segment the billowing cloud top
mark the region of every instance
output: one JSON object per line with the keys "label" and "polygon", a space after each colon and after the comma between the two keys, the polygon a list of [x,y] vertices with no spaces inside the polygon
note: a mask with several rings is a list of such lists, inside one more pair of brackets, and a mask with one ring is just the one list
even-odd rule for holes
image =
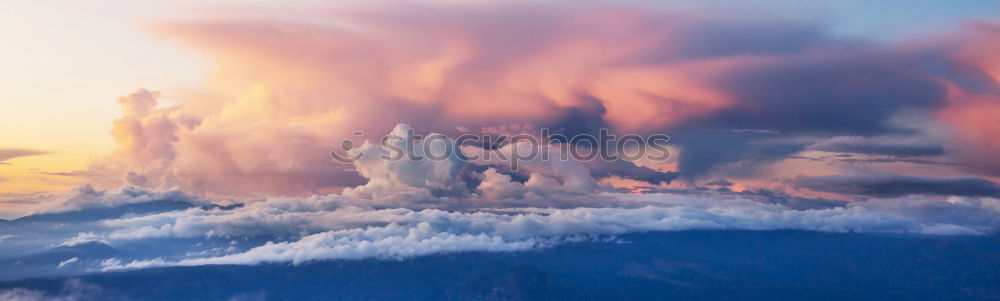
{"label": "billowing cloud top", "polygon": [[[664,133],[672,136],[675,163],[636,162],[644,166],[677,173],[690,183],[721,176],[751,186],[804,173],[801,158],[817,152],[840,155],[833,165],[875,162],[908,171],[939,163],[943,173],[996,178],[998,167],[987,157],[999,148],[990,134],[996,127],[992,117],[998,93],[996,63],[991,54],[996,47],[996,25],[974,22],[951,36],[926,37],[889,45],[833,36],[821,24],[685,14],[651,6],[603,3],[586,6],[518,2],[507,4],[423,4],[335,6],[308,12],[279,11],[272,17],[229,12],[220,17],[163,22],[154,26],[157,35],[178,41],[211,58],[218,70],[201,92],[185,94],[173,108],[156,107],[158,93],[142,89],[120,99],[124,115],[115,122],[114,135],[121,148],[115,158],[99,164],[105,181],[131,171],[129,183],[157,187],[180,186],[194,191],[227,195],[301,195],[337,192],[366,182],[357,169],[331,163],[325,155],[343,139],[373,139],[403,122],[423,131],[446,134],[503,128],[534,129],[544,128],[568,134],[593,133],[604,127],[615,133]],[[618,177],[661,184],[670,179],[641,170],[618,169]],[[608,177],[603,168],[593,174]],[[778,163],[780,170],[767,170]]]}

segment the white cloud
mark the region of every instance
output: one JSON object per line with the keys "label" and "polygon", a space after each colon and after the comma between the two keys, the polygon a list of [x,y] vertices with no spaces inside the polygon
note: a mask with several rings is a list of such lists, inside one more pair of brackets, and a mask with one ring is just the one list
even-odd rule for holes
{"label": "white cloud", "polygon": [[103,236],[93,232],[81,232],[72,238],[62,243],[61,246],[74,246],[85,243],[93,242],[97,242],[106,243],[102,239]]}
{"label": "white cloud", "polygon": [[103,294],[103,289],[95,285],[84,282],[78,279],[71,279],[64,282],[62,289],[58,295],[50,295],[40,291],[21,288],[13,288],[4,290],[0,290],[0,300],[9,301],[66,301],[95,300],[108,299]]}
{"label": "white cloud", "polygon": [[488,150],[475,147],[464,147],[462,150],[477,158],[473,163],[483,165],[492,165],[505,166],[529,173],[531,178],[523,185],[536,193],[547,194],[574,194],[578,195],[591,194],[599,190],[597,180],[592,177],[589,169],[580,162],[570,159],[561,159],[562,151],[556,146],[545,144],[537,144],[526,141],[520,141],[503,146],[497,150],[497,154],[487,155]]}
{"label": "white cloud", "polygon": [[156,190],[148,190],[131,186],[125,186],[112,190],[100,190],[89,184],[81,184],[69,192],[49,201],[41,202],[35,205],[34,213],[54,213],[92,208],[108,208],[128,204],[139,203],[162,200],[167,200],[191,202],[201,202],[201,200],[178,189]]}
{"label": "white cloud", "polygon": [[[453,142],[428,143],[428,138],[416,142],[408,125],[398,125],[392,133],[401,138],[379,145],[367,143],[351,152],[366,155],[354,165],[369,183],[344,190],[343,195],[318,195],[303,198],[287,197],[263,198],[229,210],[197,208],[144,215],[130,215],[91,223],[63,245],[92,241],[114,243],[138,240],[217,238],[272,242],[207,251],[193,247],[155,259],[139,260],[135,258],[109,259],[100,264],[104,270],[132,269],[160,266],[214,264],[256,264],[264,262],[291,262],[296,264],[315,260],[377,258],[399,259],[439,253],[470,251],[506,252],[545,247],[572,240],[650,231],[718,230],[778,230],[785,229],[838,232],[903,233],[934,235],[968,235],[993,233],[1000,224],[1000,202],[989,198],[953,198],[946,200],[919,198],[874,199],[830,208],[799,210],[780,204],[757,202],[732,194],[706,192],[696,196],[610,193],[598,184],[585,166],[575,161],[530,159],[519,163],[529,177],[522,183],[492,167],[481,173],[478,187],[469,191],[460,174],[463,162],[454,154],[446,160],[384,160],[381,156],[412,148],[414,152],[395,155],[427,155],[424,146],[438,155]],[[108,192],[81,185],[72,195],[58,201],[65,207],[112,206],[159,199],[194,200],[182,191],[148,191],[130,187]],[[516,142],[499,149],[509,158],[532,151],[518,149],[538,146]],[[473,163],[493,166],[505,163],[482,159]],[[558,149],[542,145],[557,157]]]}
{"label": "white cloud", "polygon": [[[403,205],[418,206],[422,203],[432,203],[424,207],[441,205],[436,203],[453,201],[455,197],[462,197],[465,185],[456,177],[464,162],[460,160],[457,145],[443,136],[433,133],[421,140],[415,139],[412,128],[405,124],[398,124],[390,134],[394,139],[386,139],[382,145],[376,145],[366,141],[364,145],[350,151],[351,156],[360,155],[360,159],[353,163],[357,171],[369,181],[365,185],[345,189],[342,195],[355,198],[369,200],[381,205]],[[427,156],[446,156],[446,160],[430,160]],[[382,157],[407,156],[399,160],[387,160]],[[410,156],[423,157],[423,160],[409,160]]]}
{"label": "white cloud", "polygon": [[[296,264],[317,260],[374,258],[397,259],[440,253],[472,251],[506,252],[551,246],[568,240],[648,231],[719,230],[774,230],[787,229],[838,232],[901,233],[933,235],[968,235],[981,234],[989,230],[981,225],[964,224],[959,221],[929,220],[890,211],[880,211],[861,204],[828,209],[796,210],[777,204],[766,204],[739,199],[701,198],[655,195],[611,194],[625,207],[557,209],[551,208],[511,208],[490,211],[482,210],[463,212],[432,209],[381,209],[347,206],[324,212],[285,212],[280,219],[269,218],[267,214],[249,212],[245,209],[211,212],[212,218],[198,220],[206,227],[228,235],[247,233],[263,234],[269,229],[285,229],[280,220],[302,220],[303,229],[314,231],[292,240],[266,243],[243,252],[209,257],[189,257],[178,260],[158,259],[125,263],[112,261],[104,264],[104,270],[140,268],[159,266],[215,264],[257,264],[267,262],[290,262]],[[233,219],[255,221],[259,228],[251,230],[234,226],[229,222]],[[137,228],[140,234],[143,227],[130,221],[109,221],[108,226]],[[279,235],[288,231],[281,230],[270,235]],[[256,210],[267,207],[258,205]]]}
{"label": "white cloud", "polygon": [[76,257],[72,257],[72,258],[62,261],[59,263],[58,268],[62,268],[67,265],[78,262],[80,258]]}
{"label": "white cloud", "polygon": [[0,291],[0,300],[15,301],[39,301],[52,300],[49,298],[47,298],[45,294],[40,291],[24,289],[25,288],[14,288],[12,289],[4,290]]}

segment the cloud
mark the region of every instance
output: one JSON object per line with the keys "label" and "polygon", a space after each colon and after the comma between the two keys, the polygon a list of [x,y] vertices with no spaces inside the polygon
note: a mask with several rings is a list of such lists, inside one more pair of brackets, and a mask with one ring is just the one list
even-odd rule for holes
{"label": "cloud", "polygon": [[665,172],[655,170],[648,167],[635,165],[635,163],[623,160],[617,160],[609,162],[602,160],[592,160],[583,163],[590,169],[592,176],[600,178],[602,177],[619,176],[623,178],[637,180],[647,182],[653,184],[668,184],[680,176],[678,173],[669,171]]}
{"label": "cloud", "polygon": [[0,148],[0,164],[10,165],[10,163],[6,163],[2,162],[10,159],[21,157],[39,155],[49,154],[49,152],[43,151],[25,149],[11,148]]}
{"label": "cloud", "polygon": [[993,198],[981,198],[952,196],[943,201],[917,197],[908,197],[888,199],[877,199],[865,201],[864,206],[883,212],[894,212],[928,222],[952,222],[961,220],[970,225],[979,225],[983,227],[996,229],[1000,224],[1000,200]]}
{"label": "cloud", "polygon": [[918,194],[928,194],[952,196],[978,196],[1000,198],[1000,186],[993,182],[981,178],[971,177],[957,177],[935,178],[899,175],[872,170],[862,169],[854,169],[847,174],[841,175],[819,176],[800,176],[788,182],[796,187],[825,192],[876,197],[894,197]]}
{"label": "cloud", "polygon": [[[122,107],[122,116],[113,122],[112,136],[118,145],[115,156],[114,163],[124,170],[116,169],[110,172],[123,174],[127,171],[134,173],[140,173],[158,186],[168,187],[179,184],[172,173],[172,166],[177,153],[175,144],[178,140],[177,133],[180,129],[176,108],[153,109],[157,106],[160,93],[141,88],[125,96],[119,97],[117,101]],[[120,174],[113,174],[108,177],[117,179]]]}
{"label": "cloud", "polygon": [[80,258],[76,257],[72,257],[72,258],[62,261],[58,264],[58,268],[62,268],[67,265],[78,262]]}
{"label": "cloud", "polygon": [[942,146],[936,143],[918,142],[899,142],[871,137],[843,136],[838,136],[819,141],[808,146],[806,150],[815,150],[828,152],[851,153],[873,155],[882,155],[903,158],[912,157],[935,156],[943,155],[945,152]]}
{"label": "cloud", "polygon": [[[415,206],[425,202],[448,202],[454,198],[463,196],[465,187],[457,175],[464,163],[457,145],[449,139],[439,134],[432,134],[417,142],[412,128],[405,124],[398,124],[389,135],[397,138],[384,141],[382,145],[375,145],[366,141],[364,145],[350,151],[350,156],[359,156],[360,160],[353,162],[356,170],[364,177],[368,179],[367,183],[357,187],[345,189],[342,195],[362,199],[371,200],[377,203],[398,205],[403,204]],[[434,160],[429,157],[448,155],[442,160]],[[414,160],[409,158],[425,158],[421,160]]]}
{"label": "cloud", "polygon": [[718,186],[717,190],[706,187],[695,187],[684,189],[675,189],[655,187],[637,187],[637,192],[648,194],[655,194],[664,193],[674,195],[695,196],[701,198],[718,198],[723,199],[736,198],[766,204],[775,204],[785,206],[792,210],[801,210],[828,209],[848,206],[852,203],[845,200],[796,196],[784,191],[761,188],[736,191],[731,190],[729,187],[707,184],[705,185]]}
{"label": "cloud", "polygon": [[565,207],[567,202],[574,203],[578,205],[585,205],[579,198],[600,199],[589,193],[597,189],[596,183],[581,184],[549,177],[539,172],[532,172],[523,183],[516,181],[509,175],[500,173],[494,168],[490,168],[483,172],[481,181],[476,188],[479,197],[485,200],[497,201],[505,206],[511,206],[519,204],[529,204],[537,206],[548,204],[554,206]]}
{"label": "cloud", "polygon": [[[585,163],[568,157],[564,159],[560,147],[550,144],[537,144],[525,141],[518,141],[499,148],[491,155],[487,155],[491,151],[476,147],[463,147],[462,150],[467,156],[478,159],[471,161],[472,164],[491,167],[478,176],[481,181],[476,188],[476,198],[498,202],[492,203],[501,206],[547,206],[561,207],[595,205],[604,200],[594,193],[607,190],[611,187],[601,186]],[[596,163],[599,168],[606,168],[614,163]],[[512,176],[524,177],[523,182]],[[501,167],[506,174],[502,173],[497,167]]]}
{"label": "cloud", "polygon": [[[642,7],[609,3],[587,8],[564,5],[534,5],[524,3],[470,5],[410,4],[403,8],[380,6],[332,7],[296,17],[341,20],[334,24],[323,22],[286,22],[281,18],[232,17],[165,22],[156,27],[157,34],[176,39],[209,57],[218,67],[217,86],[206,87],[214,97],[178,99],[178,108],[149,108],[156,93],[137,93],[141,101],[122,102],[128,115],[147,115],[139,125],[123,116],[118,137],[145,137],[151,140],[120,140],[130,157],[162,159],[152,170],[168,170],[164,176],[132,166],[128,170],[149,177],[150,186],[173,182],[192,190],[231,194],[265,193],[274,194],[328,193],[363,182],[354,172],[341,170],[320,156],[335,148],[337,140],[355,131],[382,133],[401,121],[434,132],[448,133],[458,126],[469,128],[524,124],[561,130],[567,133],[588,133],[605,126],[623,132],[661,130],[729,106],[729,94],[712,86],[710,78],[756,61],[752,55],[781,55],[824,43],[810,36],[819,28],[741,22],[714,24],[708,20]],[[675,175],[617,165],[596,174],[618,173],[663,184]],[[140,150],[158,142],[169,142],[155,155]],[[761,36],[757,39],[705,39],[705,37]],[[156,121],[165,113],[173,126]],[[758,43],[786,39],[788,43]],[[133,130],[159,135],[135,135]]]}
{"label": "cloud", "polygon": [[[296,264],[332,259],[401,259],[441,253],[475,251],[508,252],[542,248],[579,240],[612,239],[618,235],[635,232],[701,230],[793,230],[940,235],[977,235],[995,233],[1000,225],[1000,204],[995,197],[951,197],[943,200],[916,195],[908,198],[878,198],[852,202],[796,197],[780,191],[761,190],[734,192],[726,188],[686,193],[665,190],[643,194],[614,193],[595,184],[581,164],[574,161],[566,165],[529,161],[524,167],[530,175],[522,181],[489,166],[480,173],[481,181],[453,203],[416,204],[409,208],[397,208],[380,200],[343,195],[319,195],[308,197],[267,197],[226,209],[208,206],[115,216],[96,221],[65,221],[67,226],[49,230],[51,224],[27,225],[15,234],[53,245],[71,245],[99,240],[110,245],[171,245],[156,252],[119,254],[99,262],[83,260],[62,264],[102,270],[134,269],[164,266],[214,264],[255,264],[271,262],[290,262]],[[147,191],[131,188],[103,191],[84,186],[62,201],[67,206],[109,206],[113,208],[149,200],[190,198],[183,193]],[[431,190],[437,185],[427,171],[442,170],[436,165],[390,165],[374,162],[371,168],[399,169],[429,179],[429,183],[389,178],[390,184]],[[438,179],[455,181],[458,175],[448,170]],[[68,258],[50,263],[53,269]]]}
{"label": "cloud", "polygon": [[[95,181],[40,205],[40,212],[115,207],[157,200],[247,202],[243,207],[226,210],[209,206],[115,217],[57,229],[46,243],[234,241],[242,247],[209,252],[205,248],[182,245],[184,253],[158,258],[117,258],[104,261],[106,269],[226,263],[303,262],[328,259],[403,258],[448,252],[526,250],[581,239],[635,232],[701,229],[773,230],[777,229],[941,235],[996,233],[1000,189],[992,181],[944,170],[935,178],[862,170],[837,175],[813,176],[816,165],[791,166],[772,174],[765,167],[815,151],[869,155],[886,165],[927,162],[925,157],[971,164],[951,165],[958,171],[994,173],[998,103],[996,26],[982,24],[956,32],[955,38],[928,37],[919,41],[872,43],[830,35],[823,24],[680,14],[653,6],[600,2],[587,7],[519,2],[467,4],[441,3],[342,6],[296,12],[277,10],[267,16],[232,14],[160,22],[153,30],[157,36],[175,40],[202,54],[216,66],[209,80],[192,92],[168,93],[139,89],[118,99],[123,112],[113,123],[114,154],[78,174]],[[617,133],[669,133],[679,161],[655,167],[624,161],[523,160],[517,168],[497,158],[462,161],[459,153],[440,161],[384,160],[379,157],[412,143],[416,149],[400,155],[421,155],[424,145],[435,151],[450,147],[470,156],[487,148],[418,142],[406,124],[429,133],[450,134],[471,129],[497,133],[549,128],[566,134],[591,133],[606,127]],[[640,195],[622,194],[598,179],[616,177],[660,185]],[[352,164],[333,163],[328,156],[346,138],[361,146],[348,152],[364,158]],[[496,150],[508,157],[540,150],[558,153],[552,146],[511,143]],[[868,197],[866,201],[803,197],[781,185],[813,191]],[[403,139],[383,143],[374,136],[355,137],[356,130],[371,136],[391,131]],[[0,160],[37,153],[24,150],[0,150]],[[914,125],[896,121],[926,115]],[[161,106],[161,97],[168,97],[177,105]],[[771,181],[779,172],[788,182]]]}
{"label": "cloud", "polygon": [[130,186],[123,186],[114,190],[100,190],[89,184],[80,184],[71,191],[58,195],[46,194],[38,197],[39,201],[35,202],[33,213],[54,213],[93,208],[110,208],[128,204],[141,203],[162,200],[168,200],[190,202],[201,202],[201,199],[178,189],[158,190],[148,190]]}
{"label": "cloud", "polygon": [[[211,257],[189,257],[174,261],[161,258],[126,262],[118,260],[107,261],[102,268],[106,270],[129,269],[162,266],[218,264],[257,264],[271,262],[288,262],[299,264],[317,260],[378,258],[385,259],[401,259],[432,254],[471,251],[510,252],[551,246],[569,241],[635,232],[704,229],[772,230],[785,229],[843,232],[906,233],[937,235],[957,235],[980,234],[992,231],[1000,217],[1000,206],[995,202],[972,205],[982,211],[984,219],[964,220],[959,216],[939,216],[935,222],[923,221],[934,211],[924,209],[917,214],[879,201],[871,206],[859,203],[841,207],[806,210],[792,210],[780,204],[768,204],[738,199],[671,197],[660,194],[640,195],[616,195],[623,204],[631,203],[640,207],[626,208],[619,207],[558,209],[546,208],[520,208],[497,211],[453,212],[431,209],[418,210],[396,209],[368,209],[345,207],[334,210],[325,218],[305,218],[331,228],[286,241],[269,242],[245,251]],[[954,202],[926,201],[920,206],[955,206]],[[219,215],[244,215],[248,213],[237,212],[213,212]],[[293,214],[305,217],[315,212],[302,212]],[[268,223],[262,220],[261,227]]]}
{"label": "cloud", "polygon": [[725,187],[729,187],[735,184],[725,179],[717,179],[712,181],[705,183],[705,185],[714,186]]}
{"label": "cloud", "polygon": [[330,5],[307,11],[276,8],[267,16],[203,8],[204,16],[160,22],[151,29],[156,36],[185,45],[214,63],[216,72],[195,92],[170,94],[177,106],[159,107],[159,92],[141,89],[118,100],[123,110],[113,129],[119,152],[101,164],[108,173],[93,172],[92,179],[109,188],[125,182],[152,188],[181,187],[189,191],[224,196],[306,195],[336,193],[371,181],[350,166],[334,163],[326,156],[343,138],[361,142],[352,132],[385,133],[401,122],[432,133],[453,134],[460,128],[470,129],[525,125],[576,134],[609,127],[615,133],[668,133],[679,150],[676,170],[652,170],[622,162],[590,167],[594,177],[615,176],[664,184],[682,175],[693,181],[730,173],[754,174],[753,167],[768,166],[806,148],[811,142],[788,143],[800,136],[837,139],[902,135],[908,130],[891,121],[898,116],[920,111],[958,131],[957,138],[904,146],[861,141],[813,147],[913,157],[938,154],[937,144],[950,151],[977,144],[976,159],[994,149],[982,135],[989,132],[992,97],[997,96],[994,62],[988,58],[995,36],[985,25],[957,30],[953,39],[929,37],[916,41],[874,43],[832,35],[823,23],[681,13],[656,5],[602,1],[588,5],[521,3],[411,3],[403,5]]}
{"label": "cloud", "polygon": [[[778,139],[773,137],[775,135],[750,132],[729,132],[696,130],[691,132],[684,132],[672,136],[672,141],[681,149],[678,159],[679,172],[686,176],[689,181],[704,178],[716,173],[728,173],[728,176],[745,176],[759,173],[756,167],[763,166],[786,158],[803,150],[807,144],[799,141]],[[719,168],[733,167],[723,172]]]}
{"label": "cloud", "polygon": [[[250,128],[244,123],[254,118],[233,113],[221,113],[216,110],[237,110],[233,108],[213,108],[213,114],[195,111],[195,104],[160,108],[156,106],[160,93],[141,89],[119,99],[123,115],[114,121],[112,135],[118,144],[115,155],[97,163],[88,174],[94,182],[113,187],[125,184],[162,189],[181,187],[196,193],[234,194],[244,196],[266,193],[290,194],[317,193],[324,188],[340,188],[360,183],[357,174],[333,163],[327,155],[333,148],[333,138],[326,139],[299,130],[319,132],[323,126],[272,120],[271,124],[257,123],[261,128]],[[236,120],[216,114],[232,115]],[[275,144],[276,140],[292,142]],[[256,133],[246,136],[245,131]]]}
{"label": "cloud", "polygon": [[84,170],[71,170],[73,171],[55,172],[33,172],[37,174],[56,176],[76,177],[83,176],[87,176],[88,172]]}
{"label": "cloud", "polygon": [[40,291],[22,288],[16,288],[0,290],[0,300],[17,301],[69,301],[92,300],[115,298],[116,299],[121,297],[115,296],[104,291],[101,287],[76,279],[71,279],[63,282],[62,288],[57,295],[50,295]]}
{"label": "cloud", "polygon": [[[430,209],[417,210],[398,208],[377,209],[353,203],[341,197],[331,196],[326,198],[298,199],[278,199],[248,204],[244,207],[228,210],[193,208],[185,210],[106,220],[100,223],[103,227],[100,234],[84,233],[88,241],[100,238],[115,241],[151,238],[238,237],[244,236],[267,237],[285,237],[303,233],[346,230],[386,224],[413,225],[426,221],[442,229],[485,231],[490,225],[516,217],[515,215],[489,213],[491,209],[482,209],[465,212]],[[845,213],[843,209],[862,210],[865,204],[819,208],[810,213],[792,213],[793,209],[780,202],[757,202],[738,194],[727,195],[709,194],[700,196],[682,197],[656,193],[648,195],[613,194],[618,206],[640,206],[639,208],[583,208],[559,209],[519,208],[510,212],[536,212],[539,216],[529,214],[531,218],[554,218],[553,213],[579,215],[581,220],[573,223],[591,223],[597,213],[620,213],[635,219],[641,215],[641,206],[656,206],[650,210],[663,210],[661,214],[648,217],[660,220],[687,216],[693,219],[707,218],[698,224],[711,224],[710,220],[747,219],[754,222],[735,229],[755,229],[752,224],[769,223],[778,228],[784,223],[780,216],[804,214],[834,215]],[[650,221],[637,220],[616,222],[609,216],[604,223],[613,228],[622,223],[644,224]],[[835,227],[854,227],[858,231],[880,231],[876,228],[865,230],[865,224],[852,225],[846,224]],[[920,227],[907,225],[898,229],[886,228],[885,231],[914,231]],[[539,234],[514,231],[505,233],[513,238]],[[723,215],[684,215],[692,212],[717,213]],[[892,210],[885,213],[867,212],[863,214],[882,215],[893,215]],[[669,221],[664,220],[664,230],[671,230]],[[962,220],[954,219],[947,222],[964,225]],[[791,223],[786,227],[798,229],[797,224]],[[771,212],[777,215],[756,215],[764,212]],[[580,231],[568,234],[588,233],[589,229]],[[817,226],[828,221],[816,220]],[[546,234],[558,235],[560,231]],[[949,204],[942,201],[936,203]]]}
{"label": "cloud", "polygon": [[[722,85],[740,99],[735,105],[717,113],[715,125],[727,125],[731,128],[764,128],[788,133],[815,132],[862,134],[867,133],[880,133],[894,130],[888,120],[901,109],[938,108],[945,104],[946,89],[940,83],[920,75],[913,62],[931,58],[908,54],[904,51],[886,50],[860,45],[847,45],[817,52],[806,52],[729,74]],[[857,81],[866,81],[871,85],[853,85]]]}
{"label": "cloud", "polygon": [[20,301],[40,301],[47,300],[50,298],[44,298],[44,293],[40,291],[24,289],[22,288],[14,288],[0,291],[0,296],[3,300]]}

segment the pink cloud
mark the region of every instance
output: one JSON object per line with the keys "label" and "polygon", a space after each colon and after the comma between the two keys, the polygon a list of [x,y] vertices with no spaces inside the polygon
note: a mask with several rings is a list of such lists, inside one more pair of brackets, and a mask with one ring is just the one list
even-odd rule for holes
{"label": "pink cloud", "polygon": [[[693,124],[730,119],[754,125],[767,122],[792,128],[804,122],[816,125],[809,130],[835,123],[840,130],[874,133],[896,109],[908,106],[923,108],[936,106],[934,96],[908,104],[907,95],[891,95],[885,86],[868,82],[890,75],[906,74],[886,82],[895,86],[921,82],[932,75],[916,74],[908,60],[921,57],[914,53],[942,51],[940,44],[900,47],[870,47],[825,36],[822,31],[806,25],[760,24],[679,14],[646,7],[618,4],[600,4],[591,6],[505,4],[367,5],[318,9],[307,12],[277,12],[269,17],[234,14],[159,23],[154,31],[157,35],[178,41],[209,58],[217,68],[200,92],[177,97],[177,107],[156,108],[157,93],[141,90],[120,99],[124,115],[115,122],[114,136],[120,147],[115,158],[102,163],[120,174],[130,171],[129,182],[161,187],[180,186],[200,192],[235,195],[335,193],[367,182],[348,166],[332,163],[327,154],[355,131],[364,131],[370,140],[404,122],[427,132],[455,133],[457,128],[486,129],[514,125],[536,128],[580,124],[609,127],[618,132],[663,132]],[[973,97],[959,88],[938,116],[961,135],[960,143],[997,149],[996,140],[983,136],[1000,129],[989,117],[997,110],[995,94]],[[955,55],[996,78],[997,62],[988,55],[997,43],[958,41],[967,47]],[[859,115],[859,121],[813,118],[831,110]],[[837,96],[813,95],[814,85],[824,92],[837,91]],[[850,99],[843,109],[829,100]],[[788,97],[768,87],[793,90]],[[857,105],[868,105],[872,110],[854,110]],[[831,68],[830,76],[816,69]],[[860,71],[869,77],[851,77]]]}

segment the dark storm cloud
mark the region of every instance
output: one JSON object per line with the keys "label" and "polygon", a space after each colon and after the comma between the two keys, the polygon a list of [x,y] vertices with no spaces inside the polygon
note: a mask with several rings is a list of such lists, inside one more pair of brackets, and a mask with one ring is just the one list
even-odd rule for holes
{"label": "dark storm cloud", "polygon": [[725,179],[718,179],[706,183],[704,184],[710,186],[729,187],[735,184]]}
{"label": "dark storm cloud", "polygon": [[[736,73],[723,82],[723,87],[738,99],[733,106],[701,119],[691,121],[680,127],[673,142],[687,150],[680,155],[680,171],[695,178],[709,172],[718,165],[737,162],[754,163],[772,161],[805,149],[805,145],[768,142],[776,140],[770,138],[800,135],[862,135],[900,133],[911,131],[894,126],[889,122],[894,114],[906,109],[932,109],[944,106],[944,89],[938,82],[916,74],[908,65],[917,58],[890,58],[857,50],[845,54],[827,55],[805,55],[766,64]],[[853,143],[833,141],[816,147],[832,151],[889,155],[899,157],[930,156],[944,154],[943,147],[935,144],[890,144],[867,141]],[[698,129],[715,129],[719,128],[745,128],[768,129],[768,135],[754,132],[705,132]]]}
{"label": "dark storm cloud", "polygon": [[886,173],[872,170],[857,169],[847,174],[826,176],[800,176],[789,181],[795,187],[816,191],[875,197],[895,197],[918,194],[928,194],[954,196],[969,196],[1000,197],[1000,186],[993,182],[978,177],[957,177],[937,178],[910,176]]}
{"label": "dark storm cloud", "polygon": [[642,181],[654,184],[659,184],[663,183],[668,184],[679,176],[676,172],[663,172],[651,169],[647,167],[637,165],[629,161],[619,160],[608,162],[599,160],[596,160],[583,163],[590,169],[592,176],[600,178],[612,176],[618,176],[623,178]]}
{"label": "dark storm cloud", "polygon": [[704,177],[716,167],[725,164],[736,164],[743,168],[752,169],[757,166],[775,161],[803,150],[806,144],[777,141],[769,138],[775,135],[749,132],[713,131],[699,131],[674,136],[671,142],[679,145],[683,148],[680,154],[678,164],[681,173],[692,180]]}
{"label": "dark storm cloud", "polygon": [[570,137],[584,134],[597,135],[600,129],[607,129],[612,127],[604,118],[607,110],[602,103],[602,100],[591,95],[582,94],[577,97],[582,103],[575,107],[564,108],[558,112],[551,123],[544,126],[552,130],[557,134],[561,134]]}
{"label": "dark storm cloud", "polygon": [[[729,37],[729,39],[704,39],[696,43],[696,49],[708,51],[714,43],[727,50],[723,54],[770,54],[770,58],[721,76],[716,82],[718,88],[734,97],[733,105],[702,117],[688,120],[672,130],[673,142],[686,150],[680,154],[679,169],[685,175],[697,178],[712,171],[716,166],[733,163],[753,164],[772,161],[802,150],[795,145],[768,142],[763,139],[808,135],[821,137],[835,135],[873,135],[911,132],[893,124],[890,119],[903,110],[931,110],[945,106],[945,86],[924,69],[933,64],[947,65],[948,61],[936,51],[915,52],[900,48],[890,48],[860,41],[829,37],[822,28],[807,24],[785,24],[784,30],[747,30],[769,28],[765,25],[740,27],[709,25],[710,37]],[[938,144],[871,144],[825,145],[829,149],[905,157],[938,155],[944,152]],[[716,129],[766,129],[766,133],[728,131],[732,136]],[[770,41],[772,48],[761,46],[750,41]],[[704,130],[716,130],[708,134]]]}
{"label": "dark storm cloud", "polygon": [[708,120],[717,125],[726,125],[730,128],[766,128],[788,133],[872,134],[900,130],[888,124],[887,119],[900,110],[906,108],[936,108],[944,105],[945,88],[940,83],[923,75],[912,67],[928,57],[922,56],[910,56],[887,52],[860,49],[846,50],[833,49],[817,54],[799,55],[733,73],[721,82],[722,87],[738,98],[736,105],[720,112]]}

